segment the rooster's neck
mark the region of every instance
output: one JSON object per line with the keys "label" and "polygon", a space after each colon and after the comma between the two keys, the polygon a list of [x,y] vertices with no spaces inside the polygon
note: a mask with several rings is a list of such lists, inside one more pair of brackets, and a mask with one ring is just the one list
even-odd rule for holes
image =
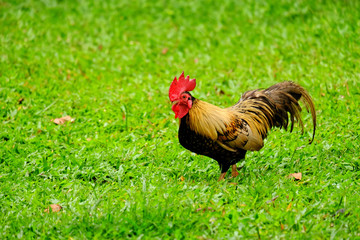
{"label": "rooster's neck", "polygon": [[216,140],[218,136],[218,133],[223,133],[234,118],[234,113],[228,109],[223,109],[212,104],[194,98],[192,107],[186,116],[180,120],[180,125],[184,120],[189,127],[189,128],[196,133],[212,139]]}

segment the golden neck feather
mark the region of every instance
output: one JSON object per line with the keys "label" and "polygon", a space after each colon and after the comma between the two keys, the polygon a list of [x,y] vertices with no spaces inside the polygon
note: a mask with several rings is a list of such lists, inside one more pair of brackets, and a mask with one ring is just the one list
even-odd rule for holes
{"label": "golden neck feather", "polygon": [[196,99],[195,99],[192,107],[189,111],[189,114],[187,120],[187,124],[189,125],[190,129],[194,131],[199,134],[206,136],[214,140],[216,140],[218,136],[218,133],[223,134],[226,130],[226,126],[232,122],[234,116],[229,109],[223,109],[209,103]]}

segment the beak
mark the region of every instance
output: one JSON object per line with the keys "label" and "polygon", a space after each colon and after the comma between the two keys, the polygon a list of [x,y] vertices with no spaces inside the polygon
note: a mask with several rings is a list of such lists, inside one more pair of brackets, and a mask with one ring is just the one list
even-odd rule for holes
{"label": "beak", "polygon": [[191,109],[192,107],[192,101],[188,101],[187,104],[188,104],[188,108]]}

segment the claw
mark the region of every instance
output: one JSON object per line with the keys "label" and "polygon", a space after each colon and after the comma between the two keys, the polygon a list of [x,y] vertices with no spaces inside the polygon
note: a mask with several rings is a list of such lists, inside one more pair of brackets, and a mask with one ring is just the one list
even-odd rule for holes
{"label": "claw", "polygon": [[222,180],[224,180],[224,178],[226,174],[226,172],[222,172],[224,173],[221,173],[220,178],[219,176],[218,182]]}

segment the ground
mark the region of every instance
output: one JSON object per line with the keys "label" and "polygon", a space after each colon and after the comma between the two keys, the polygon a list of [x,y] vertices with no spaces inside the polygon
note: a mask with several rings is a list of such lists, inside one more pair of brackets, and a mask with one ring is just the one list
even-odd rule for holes
{"label": "ground", "polygon": [[[110,1],[0,0],[0,239],[155,239],[240,239],[360,239],[359,213],[360,175],[359,133],[360,129],[360,6],[359,1],[298,1],[286,0],[253,1],[249,0],[201,1]],[[292,80],[306,88],[315,101],[318,122],[314,144],[307,144],[312,134],[310,115],[304,111],[305,130],[303,135],[297,125],[292,133],[276,129],[271,132],[262,151],[248,154],[238,177],[218,182],[219,168],[214,160],[191,153],[180,146],[177,137],[178,122],[174,117],[168,97],[168,87],[175,76],[183,72],[198,80],[193,96],[222,107],[233,105],[243,92],[251,89],[264,88],[281,81]],[[52,120],[69,115],[73,120],[57,126]],[[293,173],[302,173],[301,181],[288,176]],[[50,204],[62,207],[52,212]]]}

